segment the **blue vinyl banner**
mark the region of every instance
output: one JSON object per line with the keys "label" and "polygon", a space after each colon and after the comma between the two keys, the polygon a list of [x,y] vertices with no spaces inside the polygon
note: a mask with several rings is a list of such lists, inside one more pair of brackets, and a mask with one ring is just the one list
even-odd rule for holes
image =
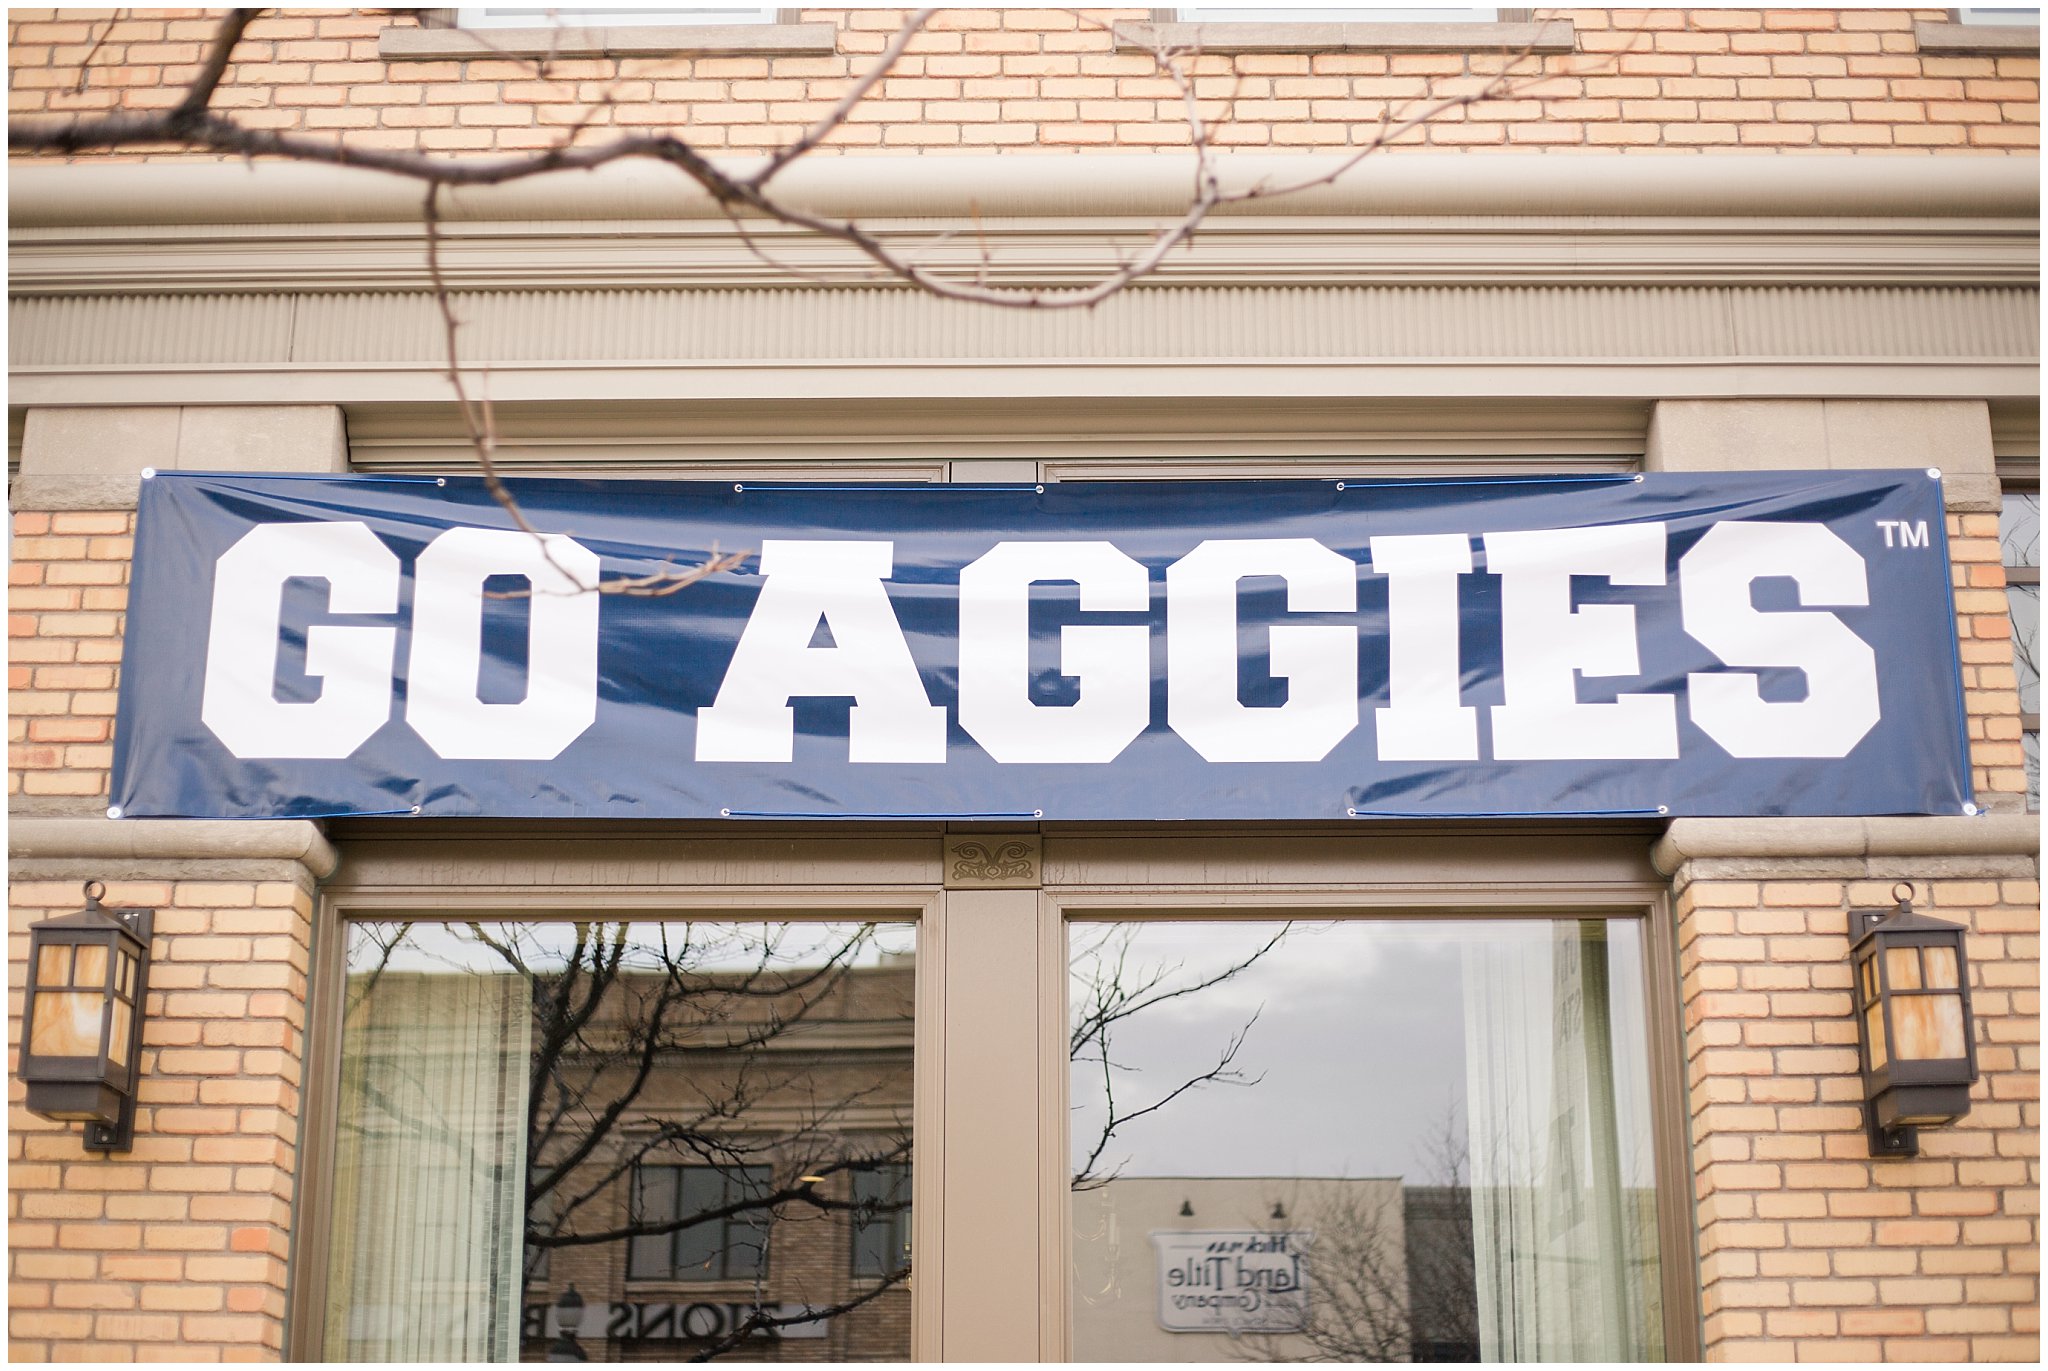
{"label": "blue vinyl banner", "polygon": [[[1097,482],[1023,486],[828,485],[537,479],[508,481],[533,532],[522,531],[476,478],[156,475],[143,484],[113,777],[116,816],[677,818],[1338,819],[1361,817],[1950,814],[1972,812],[1940,481],[1918,470],[1380,481]],[[672,578],[723,551],[743,561],[688,585]]]}

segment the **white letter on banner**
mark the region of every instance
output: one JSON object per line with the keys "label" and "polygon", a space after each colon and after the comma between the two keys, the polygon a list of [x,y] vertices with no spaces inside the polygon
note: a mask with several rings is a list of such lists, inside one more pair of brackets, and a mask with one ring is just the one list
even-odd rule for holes
{"label": "white letter on banner", "polygon": [[1309,538],[1206,541],[1168,568],[1168,718],[1175,732],[1209,762],[1321,760],[1358,725],[1357,630],[1351,626],[1275,626],[1269,629],[1270,673],[1288,680],[1288,701],[1277,708],[1248,708],[1239,701],[1237,586],[1245,576],[1273,575],[1286,579],[1289,612],[1356,612],[1357,568],[1350,560]]}
{"label": "white letter on banner", "polygon": [[1633,606],[1614,604],[1572,608],[1571,581],[1574,576],[1598,576],[1618,585],[1664,585],[1665,524],[1651,523],[1493,533],[1484,536],[1488,572],[1500,576],[1504,705],[1492,706],[1493,754],[1503,760],[1677,758],[1676,703],[1668,694],[1620,694],[1613,703],[1580,703],[1575,676],[1632,676],[1640,673]]}
{"label": "white letter on banner", "polygon": [[284,585],[291,578],[325,578],[329,584],[328,610],[338,614],[392,614],[398,609],[400,559],[362,522],[270,523],[247,532],[216,564],[201,712],[203,722],[235,756],[245,758],[346,758],[390,718],[395,627],[318,625],[306,629],[305,672],[321,682],[317,700],[281,703],[274,695]]}
{"label": "white letter on banner", "polygon": [[1865,561],[1852,547],[1821,523],[1726,522],[1716,524],[1679,562],[1682,619],[1687,632],[1731,666],[1797,668],[1806,676],[1806,698],[1776,703],[1762,698],[1752,672],[1694,673],[1688,676],[1691,718],[1733,757],[1835,758],[1845,756],[1881,719],[1874,650],[1832,613],[1758,612],[1751,599],[1752,582],[1761,577],[1786,577],[1796,581],[1802,605],[1861,606],[1869,604]]}
{"label": "white letter on banner", "polygon": [[1077,582],[1083,611],[1142,611],[1149,605],[1147,568],[1106,541],[1001,542],[961,571],[959,582],[959,716],[962,727],[998,762],[1098,763],[1114,760],[1144,729],[1150,718],[1149,629],[1143,625],[1066,625],[1060,630],[1060,673],[1079,679],[1079,701],[1067,706],[1040,706],[1030,699],[1030,587],[1037,582]]}
{"label": "white letter on banner", "polygon": [[1375,709],[1378,757],[1387,761],[1478,760],[1477,709],[1460,705],[1458,575],[1473,570],[1469,538],[1461,533],[1375,537],[1367,540],[1372,569],[1388,578],[1389,706]]}
{"label": "white letter on banner", "polygon": [[[939,763],[946,758],[946,717],[944,709],[931,705],[883,585],[893,570],[893,542],[764,540],[759,560],[764,584],[713,705],[698,711],[697,761],[788,762],[793,758],[794,713],[787,703],[797,697],[854,697],[849,715],[849,760],[853,762]],[[812,647],[811,641],[822,619],[832,636],[833,647]]]}
{"label": "white letter on banner", "polygon": [[[543,543],[524,531],[455,528],[438,535],[417,559],[408,685],[407,722],[443,759],[552,760],[593,724],[597,705],[600,559],[590,549],[563,535],[547,535]],[[486,703],[478,698],[485,582],[491,576],[524,576],[530,583],[526,697],[515,703]]]}

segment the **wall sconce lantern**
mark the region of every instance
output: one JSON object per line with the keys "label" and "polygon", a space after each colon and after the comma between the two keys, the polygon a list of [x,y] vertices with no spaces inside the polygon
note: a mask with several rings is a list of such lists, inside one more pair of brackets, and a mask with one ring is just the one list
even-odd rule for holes
{"label": "wall sconce lantern", "polygon": [[1916,914],[1911,907],[1912,885],[1903,882],[1892,892],[1898,903],[1893,909],[1852,911],[1852,929],[1861,930],[1851,949],[1853,1003],[1856,1009],[1866,1101],[1865,1109],[1871,1156],[1918,1156],[1917,1128],[1948,1125],[1969,1112],[1968,1087],[1978,1078],[1963,926]]}
{"label": "wall sconce lantern", "polygon": [[145,909],[104,910],[100,902],[106,888],[98,880],[85,883],[86,909],[31,925],[24,1013],[26,1028],[19,1073],[27,1088],[27,1108],[45,1118],[86,1122],[84,1147],[101,1153],[131,1149],[154,911]]}

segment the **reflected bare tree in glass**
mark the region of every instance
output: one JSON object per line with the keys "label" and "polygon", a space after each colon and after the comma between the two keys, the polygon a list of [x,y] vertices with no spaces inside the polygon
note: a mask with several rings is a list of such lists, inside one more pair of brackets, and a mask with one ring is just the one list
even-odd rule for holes
{"label": "reflected bare tree in glass", "polygon": [[1265,1362],[1381,1363],[1477,1361],[1480,1340],[1466,1133],[1455,1106],[1448,1108],[1424,1147],[1426,1173],[1415,1184],[1334,1183],[1316,1187],[1313,1200],[1293,1206],[1293,1226],[1313,1232],[1308,1250],[1311,1276],[1304,1288],[1304,1323],[1298,1333],[1244,1337],[1244,1359]]}
{"label": "reflected bare tree in glass", "polygon": [[1070,1062],[1099,1073],[1104,1113],[1086,1148],[1075,1145],[1071,1190],[1095,1189],[1116,1178],[1122,1163],[1110,1154],[1118,1132],[1135,1121],[1159,1113],[1190,1092],[1213,1086],[1253,1086],[1259,1081],[1235,1065],[1258,1018],[1256,1011],[1237,1027],[1220,1035],[1214,1066],[1132,1100],[1124,1084],[1142,1074],[1141,1068],[1118,1058],[1116,1034],[1135,1017],[1173,1001],[1197,997],[1242,975],[1280,945],[1293,926],[1287,923],[1246,956],[1212,972],[1190,975],[1179,961],[1146,963],[1132,959],[1132,943],[1140,924],[1074,925],[1070,955]]}

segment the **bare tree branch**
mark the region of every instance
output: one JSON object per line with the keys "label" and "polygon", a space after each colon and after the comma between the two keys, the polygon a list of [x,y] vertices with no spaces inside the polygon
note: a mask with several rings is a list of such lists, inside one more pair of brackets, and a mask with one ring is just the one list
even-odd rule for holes
{"label": "bare tree branch", "polygon": [[1300,192],[1335,182],[1370,155],[1431,121],[1548,79],[1539,59],[1536,72],[1523,70],[1527,49],[1505,61],[1500,71],[1477,88],[1444,97],[1384,123],[1374,136],[1336,167],[1298,181],[1224,190],[1193,87],[1170,49],[1155,52],[1155,65],[1182,90],[1196,162],[1189,202],[1183,214],[1155,231],[1146,245],[1086,286],[1040,289],[992,287],[925,266],[852,220],[819,214],[768,194],[771,179],[828,139],[895,64],[930,12],[919,11],[822,120],[750,172],[727,171],[673,132],[623,134],[602,143],[577,145],[574,135],[535,153],[506,157],[447,158],[241,125],[204,107],[255,11],[237,11],[237,23],[223,23],[201,68],[205,91],[193,88],[174,110],[155,114],[120,113],[11,124],[10,147],[16,151],[73,153],[163,142],[243,157],[270,156],[382,171],[442,188],[501,185],[560,170],[586,170],[633,158],[673,165],[728,213],[752,213],[844,243],[870,260],[881,272],[938,297],[1029,310],[1090,308],[1155,271],[1218,207]]}
{"label": "bare tree branch", "polygon": [[196,118],[206,111],[238,45],[251,21],[259,14],[259,10],[232,8],[222,20],[198,73],[187,88],[184,98],[166,116],[167,123],[174,129]]}
{"label": "bare tree branch", "polygon": [[1289,922],[1253,952],[1226,967],[1183,984],[1172,984],[1182,967],[1177,962],[1134,972],[1129,961],[1132,927],[1117,926],[1104,939],[1078,955],[1069,1049],[1070,1061],[1100,1066],[1104,1115],[1086,1156],[1074,1167],[1069,1186],[1077,1191],[1096,1188],[1115,1178],[1116,1170],[1100,1172],[1099,1165],[1118,1132],[1133,1121],[1151,1115],[1188,1092],[1210,1085],[1255,1086],[1262,1077],[1248,1077],[1233,1065],[1259,1015],[1256,1010],[1224,1043],[1213,1066],[1180,1082],[1152,1103],[1131,1111],[1119,1108],[1115,1073],[1126,1068],[1116,1061],[1112,1041],[1116,1027],[1133,1016],[1166,1003],[1203,992],[1233,980],[1271,953],[1293,928]]}

